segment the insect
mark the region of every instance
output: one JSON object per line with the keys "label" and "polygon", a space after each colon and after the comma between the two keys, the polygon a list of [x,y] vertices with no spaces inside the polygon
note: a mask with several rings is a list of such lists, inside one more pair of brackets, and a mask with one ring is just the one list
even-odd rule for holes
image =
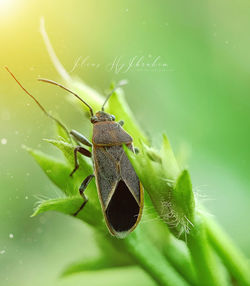
{"label": "insect", "polygon": [[[93,125],[93,130],[92,143],[85,136],[74,130],[69,132],[60,121],[48,113],[35,97],[24,88],[6,66],[7,70],[20,86],[37,104],[44,113],[62,126],[68,134],[70,134],[79,144],[74,149],[74,156],[75,166],[70,175],[72,177],[79,167],[78,158],[78,153],[84,156],[92,158],[94,172],[86,177],[80,186],[79,191],[84,200],[80,208],[74,214],[75,217],[84,207],[87,202],[87,197],[83,194],[91,180],[95,177],[96,185],[99,199],[107,227],[112,235],[122,238],[135,229],[141,219],[143,206],[143,187],[123,148],[124,144],[134,153],[133,138],[122,128],[123,122],[116,122],[114,115],[109,114],[104,111],[105,105],[117,87],[108,95],[102,106],[101,110],[94,114],[93,110],[90,105],[75,93],[62,85],[53,81],[46,79],[38,79],[38,80],[55,85],[67,91],[72,94],[88,107],[91,116],[90,120]],[[92,152],[81,146],[84,145],[92,148]]]}

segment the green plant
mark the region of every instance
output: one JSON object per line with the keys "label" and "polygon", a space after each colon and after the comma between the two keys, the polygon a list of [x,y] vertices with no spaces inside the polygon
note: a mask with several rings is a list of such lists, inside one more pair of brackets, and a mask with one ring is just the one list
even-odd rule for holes
{"label": "green plant", "polygon": [[[95,184],[91,182],[86,191],[89,201],[77,217],[95,229],[95,238],[102,254],[94,259],[77,262],[66,269],[62,275],[68,275],[78,272],[133,265],[139,265],[159,285],[219,285],[250,285],[249,269],[247,261],[223,231],[207,213],[194,196],[191,180],[188,170],[180,168],[166,136],[164,135],[161,149],[157,150],[150,145],[148,139],[138,126],[125,101],[122,91],[118,90],[111,98],[106,111],[115,115],[117,120],[123,119],[126,123],[124,127],[133,137],[135,145],[139,147],[140,153],[136,156],[124,147],[145,189],[145,204],[143,218],[138,227],[126,239],[118,239],[111,236],[106,228],[97,195]],[[89,159],[80,158],[80,167],[73,178],[68,177],[74,165],[72,141],[58,124],[57,129],[58,140],[45,140],[52,144],[62,152],[65,160],[61,161],[37,150],[27,149],[41,167],[51,181],[61,189],[63,197],[40,202],[33,215],[39,214],[49,210],[57,211],[71,215],[82,205],[82,198],[79,194],[78,188],[83,178],[92,172],[92,165]],[[80,81],[70,77],[59,62],[51,46],[43,25],[42,26],[42,33],[50,55],[54,64],[66,85],[81,95],[96,111],[103,101],[103,97]]]}

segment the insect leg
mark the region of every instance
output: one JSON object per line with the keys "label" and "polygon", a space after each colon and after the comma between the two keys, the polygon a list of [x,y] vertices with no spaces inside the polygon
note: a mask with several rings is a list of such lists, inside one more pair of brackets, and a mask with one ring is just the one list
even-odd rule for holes
{"label": "insect leg", "polygon": [[83,209],[87,202],[88,201],[85,195],[84,196],[84,192],[90,182],[94,176],[92,173],[91,175],[87,176],[82,183],[79,189],[79,191],[84,200],[84,201],[80,207],[73,215],[73,216],[77,216],[79,212]]}
{"label": "insect leg", "polygon": [[135,154],[139,154],[140,152],[139,148],[138,147],[134,147]]}
{"label": "insect leg", "polygon": [[121,120],[118,122],[120,126],[123,126],[124,125],[124,121],[122,120]]}
{"label": "insect leg", "polygon": [[85,199],[86,198],[84,194],[84,192],[88,185],[91,181],[93,178],[94,176],[95,178],[94,174],[90,174],[92,175],[87,176],[82,183],[79,189],[80,194],[82,197],[83,195]]}
{"label": "insect leg", "polygon": [[74,154],[75,166],[73,170],[70,174],[71,177],[74,173],[79,167],[79,165],[77,157],[77,152],[78,152],[87,157],[91,157],[91,152],[84,148],[80,146],[77,146],[74,150]]}
{"label": "insect leg", "polygon": [[78,141],[87,146],[92,147],[92,145],[90,141],[83,135],[75,130],[71,130],[73,131],[70,131],[70,134]]}

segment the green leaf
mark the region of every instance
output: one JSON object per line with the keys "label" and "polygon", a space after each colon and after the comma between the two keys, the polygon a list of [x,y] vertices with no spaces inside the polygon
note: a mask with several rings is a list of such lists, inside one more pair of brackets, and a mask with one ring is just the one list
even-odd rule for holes
{"label": "green leaf", "polygon": [[[74,92],[80,95],[85,101],[89,103],[90,106],[92,106],[93,110],[97,109],[102,104],[104,100],[100,94],[95,90],[84,83],[83,81],[75,77],[73,79],[65,69],[60,61],[57,56],[51,43],[46,31],[43,18],[42,20],[41,18],[41,23],[40,30],[46,47],[49,55],[54,66],[58,73],[64,81],[66,86]],[[77,102],[79,106],[85,110],[87,112],[89,112],[88,108],[77,99],[70,94],[70,97],[71,101]]]}
{"label": "green leaf", "polygon": [[140,153],[136,155],[131,152],[128,148],[124,147],[125,151],[133,166],[137,174],[145,189],[148,193],[153,203],[153,204],[161,218],[167,221],[168,213],[168,204],[170,196],[170,192],[172,188],[172,183],[169,183],[169,180],[165,176],[164,170],[162,166],[161,161],[156,159],[152,160],[151,157],[153,155],[148,155],[150,149],[151,153],[157,154],[158,152],[152,148],[150,148],[143,143],[142,142]]}
{"label": "green leaf", "polygon": [[176,160],[169,141],[166,135],[164,133],[163,138],[162,147],[160,152],[162,160],[162,165],[164,169],[165,176],[167,179],[174,180],[176,179],[180,172],[178,164]]}
{"label": "green leaf", "polygon": [[33,217],[44,212],[49,211],[56,211],[71,215],[72,215],[79,209],[83,202],[83,199],[79,196],[75,197],[72,197],[58,198],[41,201],[36,208],[32,216]]}
{"label": "green leaf", "polygon": [[178,212],[183,212],[183,216],[186,216],[192,222],[193,218],[195,206],[194,194],[193,194],[191,181],[189,173],[187,170],[183,170],[182,172],[177,179],[177,180],[173,189],[172,199],[175,205],[179,208]]}
{"label": "green leaf", "polygon": [[73,141],[67,129],[67,133],[66,131],[61,125],[56,122],[56,132],[59,138],[59,140],[64,141],[70,144],[72,144]]}
{"label": "green leaf", "polygon": [[105,109],[110,113],[116,116],[116,121],[124,120],[124,124],[123,128],[132,136],[134,143],[135,146],[139,147],[141,146],[140,141],[141,140],[145,142],[148,142],[148,140],[144,134],[139,127],[128,105],[125,100],[124,95],[121,91],[121,89],[120,89],[112,95],[109,100],[107,108]]}
{"label": "green leaf", "polygon": [[131,162],[143,185],[147,191],[159,215],[167,224],[171,226],[171,230],[178,238],[182,232],[186,234],[191,226],[195,207],[194,202],[194,197],[192,189],[191,180],[188,171],[184,170],[176,179],[176,183],[173,179],[173,171],[166,173],[165,169],[167,163],[165,158],[167,157],[174,162],[175,166],[172,170],[175,170],[174,178],[179,172],[179,170],[166,136],[164,136],[162,150],[160,152],[142,143],[141,153],[137,155],[133,154],[128,148],[124,147],[125,151]]}
{"label": "green leaf", "polygon": [[192,226],[193,228],[193,221],[195,206],[194,193],[193,195],[191,180],[189,174],[187,170],[183,170],[179,177],[177,179],[171,193],[171,197],[169,206],[170,212],[169,216],[170,218],[170,223],[176,222],[176,227],[178,230],[180,236],[183,232],[185,236],[189,231]]}
{"label": "green leaf", "polygon": [[[83,202],[83,199],[80,195],[78,190],[80,185],[76,176],[72,178],[69,175],[72,169],[72,168],[65,163],[58,161],[54,158],[39,151],[26,148],[29,152],[35,159],[52,182],[56,184],[69,198],[53,199],[41,202],[33,215],[49,210],[53,210],[65,213],[72,215],[79,209]],[[106,233],[108,231],[104,225],[104,221],[94,182],[91,182],[88,187],[86,191],[86,195],[89,199],[83,210],[76,216],[91,225],[95,226],[99,223],[99,224]],[[68,146],[67,142],[59,146]]]}
{"label": "green leaf", "polygon": [[112,237],[108,234],[104,234],[100,232],[95,232],[93,235],[98,246],[101,254],[97,257],[85,258],[80,261],[73,263],[64,270],[62,276],[65,276],[79,272],[89,271],[102,270],[110,268],[121,267],[135,265],[134,260],[127,254],[126,250],[123,245],[122,240],[116,239],[118,238]]}
{"label": "green leaf", "polygon": [[[93,168],[91,163],[92,163],[90,159],[82,156],[81,154],[78,154],[79,169],[74,173],[72,177],[67,176],[72,180],[79,190],[79,188],[82,182],[88,175],[93,174]],[[70,172],[68,173],[70,174],[74,167],[74,146],[66,142],[62,141],[54,140],[50,140],[46,139],[45,141],[50,143],[58,148],[62,152],[68,163],[71,168]],[[89,185],[86,190],[86,194],[88,195],[92,202],[94,202],[99,205],[99,200],[97,194],[97,192],[96,187],[92,179],[92,181]]]}
{"label": "green leaf", "polygon": [[57,160],[57,159],[42,152],[37,150],[28,149],[29,152],[36,161],[40,166],[51,181],[57,186],[68,196],[73,196],[78,194],[79,192],[76,183],[76,181],[69,176],[70,173],[72,168],[68,165],[63,162]]}
{"label": "green leaf", "polygon": [[[32,216],[35,216],[44,212],[49,211],[57,211],[65,214],[72,215],[80,208],[83,202],[83,198],[79,197],[81,196],[75,196],[77,197],[72,197],[60,198],[52,199],[40,202],[38,206],[35,210]],[[84,207],[85,208],[81,211],[80,211],[77,217],[90,225],[94,227],[98,230],[104,231],[105,234],[107,231],[105,226],[104,223],[102,214],[99,208],[98,208],[90,201],[88,201]]]}
{"label": "green leaf", "polygon": [[[63,154],[73,169],[75,164],[74,157],[74,152],[75,146],[66,142],[57,140],[49,139],[43,139],[47,142],[57,147]],[[86,173],[86,174],[90,174],[93,173],[93,169],[92,166],[91,161],[88,157],[88,159],[82,155],[80,154],[78,154],[79,168],[79,170]]]}
{"label": "green leaf", "polygon": [[101,258],[89,259],[85,259],[85,260],[74,263],[68,267],[63,271],[62,276],[66,276],[77,273],[87,271],[92,271],[103,270],[111,268],[129,266],[134,265],[128,262],[125,262],[119,261],[119,257],[117,260],[111,260],[107,257],[99,257]]}
{"label": "green leaf", "polygon": [[[69,81],[67,81],[67,84],[71,90],[72,90],[76,93],[85,101],[91,106],[94,112],[99,111],[104,101],[105,100],[103,96],[94,89],[85,84],[82,80],[76,77],[75,77]],[[70,101],[71,101],[78,105],[81,109],[85,111],[88,117],[90,116],[89,110],[86,105],[85,105],[80,101],[72,95],[70,93]]]}

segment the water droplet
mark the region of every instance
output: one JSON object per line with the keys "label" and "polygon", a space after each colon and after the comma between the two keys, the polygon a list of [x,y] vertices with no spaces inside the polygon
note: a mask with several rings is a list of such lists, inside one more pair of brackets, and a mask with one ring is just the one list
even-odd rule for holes
{"label": "water droplet", "polygon": [[7,143],[7,139],[6,138],[2,138],[1,140],[1,144],[6,145]]}
{"label": "water droplet", "polygon": [[28,196],[25,196],[25,199],[28,200]]}
{"label": "water droplet", "polygon": [[15,238],[14,237],[14,236],[11,232],[9,235],[10,240],[11,239]]}

